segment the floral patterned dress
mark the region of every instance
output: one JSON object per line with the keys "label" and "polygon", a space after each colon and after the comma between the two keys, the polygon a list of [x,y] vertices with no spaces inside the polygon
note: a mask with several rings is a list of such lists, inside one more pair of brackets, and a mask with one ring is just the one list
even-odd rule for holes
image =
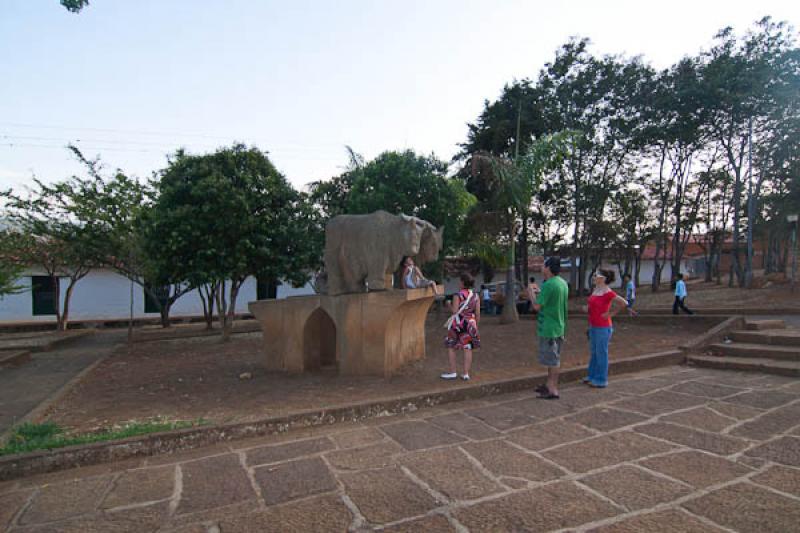
{"label": "floral patterned dress", "polygon": [[476,349],[480,347],[480,340],[476,317],[476,311],[479,301],[477,294],[463,288],[458,294],[460,309],[466,299],[469,298],[467,305],[459,314],[448,329],[447,336],[445,340],[445,347],[455,349]]}

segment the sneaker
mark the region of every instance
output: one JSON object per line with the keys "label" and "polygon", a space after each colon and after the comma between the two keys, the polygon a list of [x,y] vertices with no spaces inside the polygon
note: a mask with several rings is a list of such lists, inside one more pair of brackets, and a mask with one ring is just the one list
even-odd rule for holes
{"label": "sneaker", "polygon": [[453,372],[451,373],[442,373],[440,377],[442,378],[440,379],[451,380],[455,379],[458,377],[457,373]]}
{"label": "sneaker", "polygon": [[465,381],[469,381],[471,379],[469,375],[467,374],[465,374],[461,376],[461,379]]}

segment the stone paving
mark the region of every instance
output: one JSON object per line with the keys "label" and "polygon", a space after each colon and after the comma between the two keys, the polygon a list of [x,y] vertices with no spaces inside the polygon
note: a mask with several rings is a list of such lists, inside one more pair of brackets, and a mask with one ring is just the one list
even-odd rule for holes
{"label": "stone paving", "polygon": [[224,444],[196,450],[21,479],[0,484],[0,529],[17,532],[151,531],[184,533],[254,531],[709,531],[797,531],[800,520],[800,381],[782,377],[679,367],[615,379],[607,390],[565,387],[560,401],[536,400],[529,391],[419,410],[413,413]]}

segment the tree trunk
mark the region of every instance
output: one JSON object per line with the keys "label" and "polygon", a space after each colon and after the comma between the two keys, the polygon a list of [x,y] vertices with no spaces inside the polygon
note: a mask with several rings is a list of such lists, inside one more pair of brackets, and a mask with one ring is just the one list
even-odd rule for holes
{"label": "tree trunk", "polygon": [[223,329],[223,340],[227,342],[230,338],[235,318],[236,302],[240,286],[241,286],[241,281],[237,281],[231,280],[230,297],[230,305],[227,311],[227,315]]}
{"label": "tree trunk", "polygon": [[166,302],[160,303],[159,311],[160,315],[160,320],[162,328],[169,328],[171,324],[170,325],[170,320],[169,315],[172,301],[168,300]]}
{"label": "tree trunk", "polygon": [[63,308],[58,319],[58,331],[66,331],[68,327],[69,317],[69,307],[71,298],[74,288],[75,284],[77,280],[71,278],[69,284],[65,292]]}
{"label": "tree trunk", "polygon": [[209,330],[213,329],[214,309],[216,294],[218,287],[217,282],[212,282],[210,283],[204,284],[199,287],[199,292],[202,304],[203,305],[204,317],[206,324],[206,329]]}
{"label": "tree trunk", "polygon": [[520,239],[520,259],[522,270],[522,285],[526,287],[530,276],[528,265],[529,262],[528,257],[529,254],[528,249],[529,230],[528,232],[528,221],[527,217],[522,217],[522,229]]}
{"label": "tree trunk", "polygon": [[500,322],[504,324],[517,322],[519,318],[516,307],[516,302],[514,270],[515,260],[514,255],[514,242],[515,230],[513,222],[509,226],[509,236],[511,240],[509,244],[509,249],[508,266],[506,278],[505,297],[505,301]]}

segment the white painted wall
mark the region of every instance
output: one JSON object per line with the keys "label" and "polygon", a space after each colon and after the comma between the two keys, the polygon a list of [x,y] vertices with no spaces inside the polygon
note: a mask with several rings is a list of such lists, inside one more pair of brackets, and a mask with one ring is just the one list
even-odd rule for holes
{"label": "white painted wall", "polygon": [[[76,283],[70,303],[70,320],[103,319],[124,319],[130,315],[130,280],[109,270],[94,270]],[[0,321],[55,321],[55,316],[33,316],[32,294],[29,290],[19,294],[6,296],[0,300]],[[198,291],[192,291],[177,299],[170,312],[171,316],[192,315],[202,315],[203,311],[201,299]],[[236,310],[240,313],[248,312],[247,303],[257,299],[256,278],[247,278],[240,290],[237,300]],[[138,318],[147,317],[159,317],[158,313],[144,313],[145,298],[143,289],[135,283],[133,290],[134,316]],[[278,287],[277,298],[315,293],[310,283],[300,288],[294,288],[290,285],[282,284]],[[30,270],[18,283],[30,288],[32,276],[46,274]],[[62,278],[60,287],[62,307],[68,279]]]}

